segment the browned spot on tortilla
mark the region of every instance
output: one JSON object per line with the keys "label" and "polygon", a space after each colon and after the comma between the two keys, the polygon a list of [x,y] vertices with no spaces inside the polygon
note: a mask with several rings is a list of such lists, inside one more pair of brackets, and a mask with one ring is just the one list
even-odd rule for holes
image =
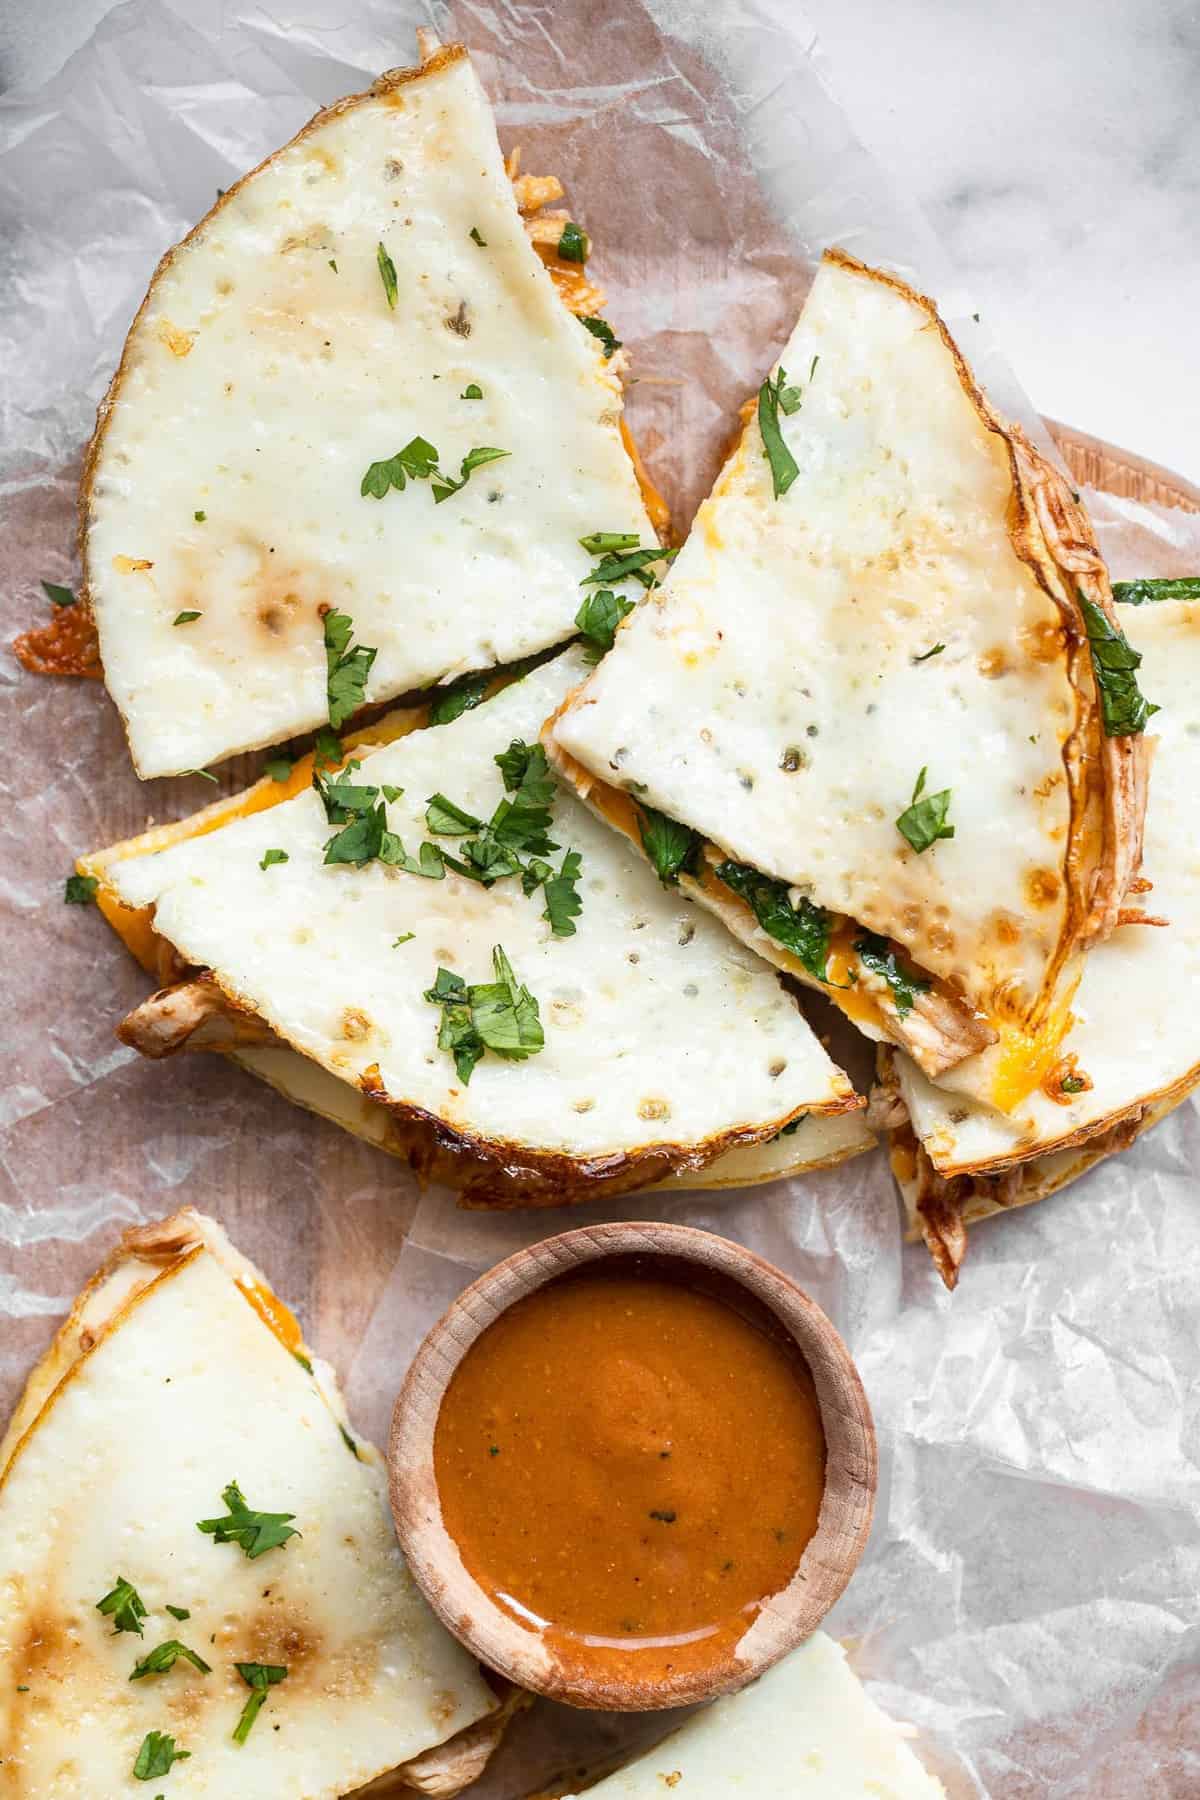
{"label": "browned spot on tortilla", "polygon": [[1022,637],[1027,653],[1033,661],[1050,663],[1059,660],[1064,654],[1065,636],[1061,626],[1047,618],[1022,631]]}
{"label": "browned spot on tortilla", "polygon": [[174,355],[181,358],[189,354],[194,342],[195,334],[177,328],[164,318],[159,321],[157,327],[157,335],[166,348]]}
{"label": "browned spot on tortilla", "polygon": [[1007,666],[1007,656],[1004,647],[997,646],[985,651],[979,656],[977,665],[981,674],[987,679],[994,679],[1005,673]]}
{"label": "browned spot on tortilla", "polygon": [[1024,879],[1024,889],[1030,906],[1044,908],[1054,903],[1061,891],[1061,879],[1055,871],[1047,869],[1034,869],[1027,872]]}
{"label": "browned spot on tortilla", "polygon": [[594,1109],[595,1103],[594,1099],[589,1098],[575,1101],[573,1104],[573,1110],[579,1114],[584,1114]]}
{"label": "browned spot on tortilla", "polygon": [[999,943],[1009,946],[1014,945],[1020,941],[1020,929],[1016,922],[1006,915],[1001,914],[996,917],[994,927],[995,935]]}
{"label": "browned spot on tortilla", "polygon": [[437,1726],[444,1727],[454,1717],[458,1707],[458,1696],[451,1690],[442,1690],[434,1696],[430,1706],[430,1715]]}
{"label": "browned spot on tortilla", "polygon": [[638,1116],[645,1121],[664,1120],[670,1116],[670,1109],[668,1104],[665,1100],[655,1097],[649,1097],[642,1100],[637,1107]]}
{"label": "browned spot on tortilla", "polygon": [[302,603],[300,595],[290,590],[279,595],[264,599],[258,604],[257,617],[264,628],[273,636],[281,636]]}
{"label": "browned spot on tortilla", "polygon": [[14,1669],[20,1672],[20,1679],[32,1687],[36,1686],[36,1677],[40,1675],[56,1682],[65,1679],[79,1647],[73,1628],[75,1623],[61,1614],[34,1610],[23,1626],[17,1643]]}
{"label": "browned spot on tortilla", "polygon": [[448,330],[465,339],[470,336],[472,327],[469,319],[466,299],[460,300],[457,310],[454,314],[446,316],[444,322]]}
{"label": "browned spot on tortilla", "polygon": [[112,558],[112,566],[117,573],[128,574],[147,571],[153,568],[153,561],[142,558],[133,558],[123,555],[117,555]]}
{"label": "browned spot on tortilla", "polygon": [[20,635],[13,643],[13,651],[23,668],[36,674],[101,679],[103,672],[95,623],[90,607],[81,599],[74,606],[55,608],[49,621]]}
{"label": "browned spot on tortilla", "polygon": [[373,1028],[371,1020],[359,1009],[347,1008],[342,1015],[341,1032],[344,1037],[353,1041],[362,1041],[369,1037]]}
{"label": "browned spot on tortilla", "polygon": [[955,942],[954,934],[943,924],[936,922],[931,922],[928,926],[926,932],[926,940],[929,947],[941,953],[948,953],[953,950]]}

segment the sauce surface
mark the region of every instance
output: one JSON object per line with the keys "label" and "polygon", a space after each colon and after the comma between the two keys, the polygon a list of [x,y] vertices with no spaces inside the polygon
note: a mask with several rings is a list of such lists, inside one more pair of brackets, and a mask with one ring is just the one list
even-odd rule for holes
{"label": "sauce surface", "polygon": [[647,1680],[725,1660],[765,1599],[787,1585],[817,1524],[824,1484],[825,1445],[815,1387],[804,1359],[777,1320],[742,1289],[668,1257],[621,1258],[559,1278],[514,1305],[481,1335],[460,1364],[443,1399],[435,1434],[435,1469],[444,1521],[474,1579],[514,1618],[546,1633],[561,1663]]}

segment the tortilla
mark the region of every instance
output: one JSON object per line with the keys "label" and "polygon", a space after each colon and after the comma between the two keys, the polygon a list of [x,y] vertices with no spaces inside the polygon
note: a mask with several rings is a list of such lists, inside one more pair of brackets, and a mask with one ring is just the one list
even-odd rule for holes
{"label": "tortilla", "polygon": [[[612,651],[546,729],[547,746],[581,793],[637,841],[649,806],[698,834],[686,887],[769,960],[824,992],[869,1036],[904,1046],[924,1070],[1004,1109],[1017,1104],[1054,1056],[1085,947],[1110,932],[1138,858],[1147,746],[1139,735],[1106,736],[1086,633],[1113,618],[1109,584],[1086,517],[1056,471],[990,409],[930,302],[894,278],[828,252],[769,393],[768,442],[797,469],[794,484],[776,499],[761,424],[752,418],[666,580],[620,628]],[[809,927],[822,940],[806,953],[765,930],[746,888],[764,876],[796,939]]]}
{"label": "tortilla", "polygon": [[[905,1739],[905,1731],[872,1702],[851,1670],[841,1645],[819,1631],[752,1685],[691,1715],[675,1732],[623,1768],[585,1789],[591,1800],[659,1800],[667,1789],[693,1800],[709,1800],[745,1791],[757,1800],[945,1800],[943,1785],[925,1770]],[[578,1800],[575,1792],[562,1794],[562,1800]]]}
{"label": "tortilla", "polygon": [[[1007,1118],[929,1082],[907,1057],[895,1055],[895,1081],[912,1130],[899,1126],[892,1162],[906,1197],[911,1230],[933,1232],[943,1256],[948,1234],[960,1245],[955,1270],[966,1238],[954,1225],[1047,1196],[1129,1142],[1194,1090],[1200,1080],[1194,997],[1200,977],[1200,864],[1196,856],[1196,801],[1200,778],[1200,608],[1178,600],[1120,610],[1129,641],[1142,656],[1146,683],[1162,706],[1154,725],[1158,741],[1145,832],[1146,889],[1127,910],[1129,921],[1090,953],[1071,1009],[1074,1021],[1043,1084]],[[1139,912],[1163,923],[1137,923]]]}
{"label": "tortilla", "polygon": [[[447,867],[443,879],[426,879],[376,859],[359,868],[322,861],[335,830],[311,786],[257,812],[238,806],[233,821],[148,854],[84,859],[80,866],[103,877],[102,906],[153,907],[153,932],[172,947],[185,980],[140,1007],[121,1028],[126,1040],[155,1057],[192,1042],[229,1051],[287,1045],[389,1111],[405,1153],[449,1152],[430,1172],[459,1178],[473,1200],[534,1205],[649,1184],[679,1169],[701,1169],[735,1145],[763,1143],[803,1113],[842,1113],[862,1105],[772,971],[678,893],[661,887],[642,861],[560,787],[553,803],[553,870],[570,850],[581,856],[580,913],[573,936],[552,935],[545,888],[530,895],[516,874],[485,887]],[[430,832],[426,803],[438,792],[479,820],[488,820],[506,792],[497,760],[515,740],[534,741],[538,724],[584,672],[582,653],[569,651],[450,724],[421,730],[368,753],[345,779],[387,792],[386,821],[414,862],[422,837],[462,864],[471,840]],[[497,946],[539,1006],[545,1047],[516,1062],[487,1053],[466,1079],[438,1040],[441,1009],[429,1000],[441,967],[474,984],[490,980]]]}
{"label": "tortilla", "polygon": [[[493,1748],[504,1713],[475,1663],[434,1619],[408,1573],[392,1533],[380,1457],[350,1430],[329,1370],[311,1360],[293,1316],[213,1222],[189,1210],[129,1235],[82,1295],[26,1389],[0,1451],[0,1527],[6,1552],[0,1582],[0,1724],[6,1794],[36,1800],[106,1800],[135,1788],[134,1765],[148,1733],[165,1733],[185,1755],[157,1783],[175,1799],[269,1800],[282,1793],[331,1800],[393,1771],[421,1785],[426,1756],[445,1777],[462,1746],[456,1780],[432,1791],[456,1792],[479,1772],[481,1741]],[[226,1514],[231,1481],[250,1507],[294,1515],[295,1536],[255,1557],[197,1524]],[[240,1745],[232,1735],[253,1690],[235,1664],[287,1669],[268,1689],[265,1708]],[[174,1641],[209,1665],[205,1673],[184,1656],[170,1668],[130,1679],[139,1660]],[[145,1617],[98,1604],[128,1582]]]}
{"label": "tortilla", "polygon": [[[80,495],[86,595],[95,614],[107,686],[123,717],[139,775],[179,773],[316,728],[328,720],[326,618],[332,612],[351,621],[354,644],[375,652],[361,698],[370,703],[525,656],[570,638],[589,559],[577,540],[603,527],[655,541],[622,438],[620,364],[565,306],[530,232],[574,289],[569,302],[592,312],[601,298],[578,264],[554,256],[566,215],[544,212],[526,228],[517,199],[534,211],[559,184],[527,177],[515,196],[486,98],[464,48],[453,44],[322,112],[293,140],[233,187],[158,268],[99,416]],[[462,460],[481,448],[504,452],[449,493],[417,461],[364,494],[367,472],[423,439],[447,481],[460,481]]]}

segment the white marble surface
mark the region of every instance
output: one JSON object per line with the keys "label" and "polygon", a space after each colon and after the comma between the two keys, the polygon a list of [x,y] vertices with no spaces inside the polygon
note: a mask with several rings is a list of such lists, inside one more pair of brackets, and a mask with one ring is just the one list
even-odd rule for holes
{"label": "white marble surface", "polygon": [[[1200,5],[1191,0],[865,0],[806,0],[839,93],[860,133],[904,186],[922,201],[964,272],[1028,391],[1042,411],[1162,462],[1200,484]],[[6,86],[41,82],[86,36],[111,0],[0,0],[0,76]]]}

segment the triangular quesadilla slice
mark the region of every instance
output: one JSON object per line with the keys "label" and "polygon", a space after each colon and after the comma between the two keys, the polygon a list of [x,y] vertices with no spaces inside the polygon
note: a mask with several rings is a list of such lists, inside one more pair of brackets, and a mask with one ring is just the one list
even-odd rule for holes
{"label": "triangular quesadilla slice", "polygon": [[725,1800],[730,1794],[748,1794],[762,1800],[944,1800],[944,1786],[924,1768],[908,1740],[912,1734],[876,1706],[851,1670],[841,1645],[819,1631],[753,1684],[694,1713],[659,1744],[595,1782],[557,1784],[533,1800],[576,1800],[584,1792],[595,1800],[657,1800],[670,1790],[694,1800]]}
{"label": "triangular quesadilla slice", "polygon": [[580,651],[568,651],[448,725],[429,726],[315,773],[316,786],[297,768],[274,805],[260,783],[229,822],[200,815],[201,836],[81,861],[108,916],[175,980],[126,1019],[121,1035],[151,1057],[199,1047],[236,1053],[288,1047],[389,1113],[394,1145],[481,1204],[549,1204],[652,1184],[678,1170],[700,1170],[737,1145],[761,1145],[808,1113],[841,1114],[862,1105],[774,971],[680,894],[662,887],[635,852],[601,825],[551,773],[535,740],[538,726],[587,667]]}
{"label": "triangular quesadilla slice", "polygon": [[13,1794],[105,1800],[128,1793],[169,1793],[173,1800],[274,1800],[282,1794],[334,1800],[393,1772],[425,1792],[455,1793],[478,1775],[509,1714],[472,1660],[434,1618],[410,1577],[393,1535],[380,1456],[351,1429],[327,1368],[313,1361],[292,1314],[213,1222],[188,1210],[131,1234],[84,1291],[28,1385],[0,1449],[0,1726],[4,1779]]}
{"label": "triangular quesadilla slice", "polygon": [[1200,1034],[1196,1026],[1195,997],[1200,979],[1200,867],[1196,855],[1196,795],[1200,788],[1200,740],[1196,696],[1200,689],[1200,605],[1170,601],[1120,609],[1122,625],[1162,709],[1154,722],[1158,740],[1145,829],[1145,875],[1119,929],[1090,953],[1071,1007],[1072,1025],[1038,1087],[1007,1117],[930,1081],[905,1056],[885,1057],[884,1088],[892,1095],[893,1166],[907,1199],[913,1235],[923,1232],[944,1275],[952,1282],[966,1247],[966,1222],[1047,1196],[1129,1142],[1173,1108],[1200,1084]]}
{"label": "triangular quesadilla slice", "polygon": [[336,730],[358,706],[521,658],[572,637],[588,557],[578,540],[604,526],[651,547],[656,541],[622,435],[618,342],[594,312],[602,297],[585,275],[589,238],[575,222],[542,203],[562,193],[554,180],[509,176],[487,100],[464,49],[453,44],[321,113],[290,143],[235,185],[158,268],[99,416],[80,496],[86,592],[98,626],[104,673],[142,777],[178,773],[331,723]]}
{"label": "triangular quesadilla slice", "polygon": [[790,343],[668,576],[619,627],[612,650],[546,729],[547,749],[584,796],[762,954],[823,992],[871,1037],[903,1046],[922,1068],[1007,1111],[1056,1057],[1084,949],[1110,932],[1139,859],[1149,711],[1115,621],[1108,580],[1085,514],[1056,471],[991,410],[930,302],[891,276],[827,253]]}

